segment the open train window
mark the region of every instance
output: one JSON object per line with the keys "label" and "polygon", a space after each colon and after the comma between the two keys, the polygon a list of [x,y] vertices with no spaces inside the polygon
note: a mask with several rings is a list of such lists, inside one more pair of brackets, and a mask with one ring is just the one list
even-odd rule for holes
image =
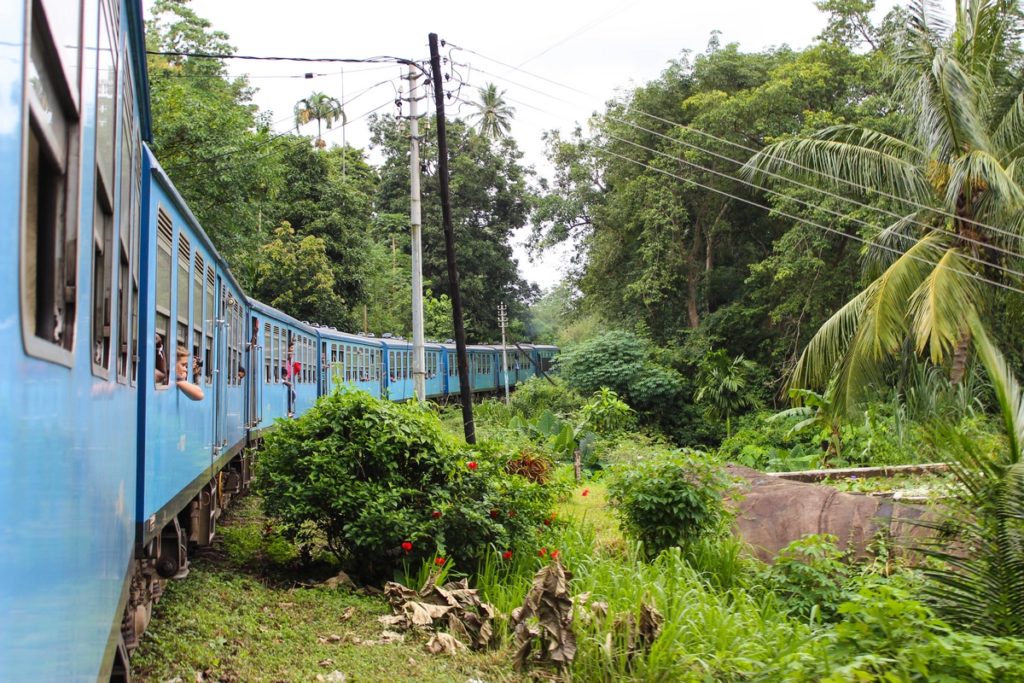
{"label": "open train window", "polygon": [[[91,358],[93,374],[105,378],[109,377],[112,325],[112,282],[115,258],[119,271],[123,265],[114,241],[115,171],[118,151],[114,135],[116,116],[117,52],[115,48],[114,30],[106,3],[101,3],[100,25],[98,37],[97,110],[95,159],[96,165],[96,195],[92,231],[91,330]],[[118,377],[124,379],[122,360],[118,353]]]}
{"label": "open train window", "polygon": [[272,380],[272,329],[270,323],[265,323],[264,328],[264,359],[266,383],[270,383]]}
{"label": "open train window", "polygon": [[278,326],[274,326],[273,341],[274,352],[273,355],[273,383],[280,383],[281,347],[280,349],[281,333]]}
{"label": "open train window", "polygon": [[168,384],[174,358],[174,350],[170,346],[171,296],[173,226],[170,215],[161,206],[157,212],[157,260],[155,298],[155,330],[158,342],[163,348],[163,358],[156,354],[156,382],[158,386]]}
{"label": "open train window", "polygon": [[205,295],[205,307],[206,312],[203,323],[205,338],[204,366],[205,370],[205,380],[207,384],[212,384],[214,367],[213,356],[213,347],[214,327],[216,315],[215,306],[215,293],[216,281],[213,266],[207,266],[206,272]]}
{"label": "open train window", "polygon": [[179,228],[178,241],[177,275],[176,282],[176,312],[177,319],[176,344],[188,348],[189,340],[189,299],[190,285],[189,275],[191,251],[190,239]]}
{"label": "open train window", "polygon": [[101,190],[95,205],[92,240],[93,246],[93,264],[91,288],[92,299],[91,322],[91,358],[93,374],[105,378],[109,376],[110,347],[112,330],[111,309],[112,288],[113,232],[114,218],[112,208],[106,205],[104,194]]}
{"label": "open train window", "polygon": [[[201,253],[197,250],[194,255],[194,262],[192,282],[193,287],[192,300],[192,350],[193,358],[199,359],[203,366],[205,366],[203,337],[204,319],[203,309],[204,301],[205,261]],[[192,381],[197,384],[201,382],[203,377],[202,367],[197,367]]]}
{"label": "open train window", "polygon": [[82,35],[82,3],[37,0],[30,4],[30,33],[26,48],[27,75],[24,95],[29,123],[23,144],[20,261],[20,282],[22,330],[26,351],[32,355],[70,366],[75,333],[78,220],[77,210],[80,181],[80,106]]}

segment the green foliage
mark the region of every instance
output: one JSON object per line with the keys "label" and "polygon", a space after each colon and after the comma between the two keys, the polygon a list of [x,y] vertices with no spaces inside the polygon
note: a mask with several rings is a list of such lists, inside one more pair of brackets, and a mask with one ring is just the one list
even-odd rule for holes
{"label": "green foliage", "polygon": [[333,321],[342,318],[341,303],[333,294],[334,278],[324,239],[310,235],[300,238],[286,221],[275,232],[275,239],[260,247],[252,293],[258,299],[301,320]]}
{"label": "green foliage", "polygon": [[824,682],[841,683],[848,681],[1015,681],[1024,676],[1024,641],[982,637],[955,631],[939,619],[904,587],[895,582],[872,582],[862,588],[840,607],[840,621],[827,636],[827,661],[831,666],[806,672]]}
{"label": "green foliage", "polygon": [[837,548],[835,535],[809,535],[791,543],[779,553],[773,564],[765,569],[760,577],[764,588],[780,599],[790,614],[805,622],[823,621],[830,622],[837,620],[840,605],[849,597],[847,584],[851,575],[851,568],[845,561],[845,554]]}
{"label": "green foliage", "polygon": [[[396,404],[376,399],[363,392],[343,391],[324,397],[300,419],[281,421],[267,438],[257,481],[267,513],[282,521],[287,536],[295,537],[305,525],[312,525],[325,536],[328,547],[353,571],[370,576],[388,576],[402,559],[416,560],[438,554],[468,566],[490,546],[513,548],[530,542],[542,519],[548,518],[553,495],[542,486],[506,472],[507,460],[516,456],[494,443],[483,443],[471,450],[462,449],[443,433],[436,414],[414,403]],[[411,550],[403,550],[402,543],[412,543]]]}
{"label": "green foliage", "polygon": [[585,395],[593,394],[604,388],[609,388],[636,410],[641,424],[656,426],[671,434],[679,425],[675,405],[681,401],[684,393],[683,377],[673,369],[660,365],[651,360],[649,344],[632,334],[620,331],[611,331],[564,351],[559,355],[559,370],[567,385]]}
{"label": "green foliage", "polygon": [[577,391],[569,387],[560,376],[550,376],[550,380],[539,377],[533,377],[517,387],[516,391],[511,395],[510,405],[515,414],[526,420],[537,418],[546,410],[558,416],[569,417],[583,405],[583,399]]}
{"label": "green foliage", "polygon": [[725,420],[727,435],[731,434],[731,417],[739,412],[755,408],[759,402],[755,388],[750,386],[752,376],[757,367],[756,363],[745,359],[742,355],[730,360],[724,349],[709,352],[701,361],[697,381],[697,390],[693,397],[696,403],[706,405],[708,413],[718,420]]}
{"label": "green foliage", "polygon": [[583,405],[578,414],[578,424],[577,431],[590,431],[603,436],[613,436],[618,433],[630,430],[635,424],[635,411],[618,397],[615,392],[603,386],[596,394]]}
{"label": "green foliage", "polygon": [[609,495],[624,528],[632,537],[642,542],[646,552],[653,557],[663,550],[675,546],[687,548],[703,536],[718,531],[728,518],[723,499],[732,482],[717,463],[702,452],[687,450],[663,451],[653,452],[648,458],[614,468],[608,485]]}

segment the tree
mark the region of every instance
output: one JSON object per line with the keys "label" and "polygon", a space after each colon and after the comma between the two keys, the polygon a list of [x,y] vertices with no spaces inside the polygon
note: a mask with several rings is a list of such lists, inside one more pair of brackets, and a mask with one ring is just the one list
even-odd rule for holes
{"label": "tree", "polygon": [[348,122],[340,101],[321,92],[314,92],[309,97],[299,100],[294,107],[295,122],[297,131],[311,120],[317,120],[317,136],[314,143],[317,148],[326,148],[326,143],[322,138],[321,123],[326,124],[326,129],[331,129],[334,120],[340,120],[343,126]]}
{"label": "tree", "polygon": [[511,121],[515,113],[515,108],[508,105],[503,98],[506,91],[502,90],[499,94],[496,84],[488,83],[485,88],[479,89],[480,101],[472,104],[478,110],[473,116],[476,120],[479,132],[484,138],[493,139],[505,137],[509,134],[511,127]]}
{"label": "tree", "polygon": [[741,356],[730,359],[725,350],[719,349],[708,354],[701,363],[697,381],[697,390],[694,396],[694,402],[707,404],[709,412],[718,419],[725,421],[727,436],[731,436],[731,417],[739,411],[754,408],[757,404],[757,399],[750,386],[750,377],[757,365]]}
{"label": "tree", "polygon": [[287,222],[283,222],[275,232],[275,238],[260,248],[257,274],[252,295],[300,320],[319,321],[333,321],[339,318],[341,301],[334,295],[334,277],[323,239],[310,235],[299,237]]}
{"label": "tree", "polygon": [[[504,137],[493,141],[483,138],[462,120],[449,120],[447,128],[450,154],[452,220],[457,238],[456,246],[462,302],[468,338],[472,341],[491,342],[501,338],[497,323],[497,305],[504,301],[508,304],[510,321],[525,318],[527,304],[536,296],[536,290],[520,277],[510,241],[515,231],[526,224],[533,198],[528,182],[533,170],[521,164],[522,155],[512,137]],[[419,130],[424,138],[421,148],[421,174],[424,284],[438,295],[450,295],[442,229],[437,177],[437,152],[433,119],[424,119]],[[384,158],[376,204],[378,213],[409,216],[409,147],[405,123],[393,117],[377,116],[371,123],[372,145],[378,148]],[[406,223],[388,222],[375,239],[389,243],[393,235],[402,251],[410,249]]]}
{"label": "tree", "polygon": [[[975,314],[983,317],[996,299],[992,287],[979,279],[1007,281],[1004,267],[1015,262],[1024,221],[1024,191],[1016,165],[1024,152],[1024,100],[1014,70],[1020,59],[1020,15],[1016,1],[957,2],[956,23],[950,33],[926,3],[915,6],[897,57],[900,79],[896,92],[905,94],[906,130],[902,135],[848,124],[831,125],[814,133],[777,141],[754,156],[746,166],[751,177],[769,180],[768,173],[794,175],[837,191],[877,200],[880,194],[898,218],[874,237],[868,265],[878,276],[820,327],[803,352],[792,376],[792,386],[821,388],[837,377],[836,402],[845,410],[853,409],[868,388],[883,385],[886,361],[909,349],[927,354],[933,363],[948,363],[951,381],[958,381],[963,374],[971,337],[969,319]],[[1005,232],[991,231],[990,225],[1005,226]]]}
{"label": "tree", "polygon": [[[255,252],[260,243],[256,229],[283,183],[266,117],[258,115],[252,101],[253,91],[244,77],[229,79],[223,60],[184,56],[165,56],[151,54],[147,57],[153,127],[152,150],[214,243],[233,268],[239,266],[244,255]],[[210,22],[198,16],[184,0],[158,0],[153,5],[146,29],[147,49],[153,52],[175,52],[231,55],[235,51],[224,32],[212,30]]]}

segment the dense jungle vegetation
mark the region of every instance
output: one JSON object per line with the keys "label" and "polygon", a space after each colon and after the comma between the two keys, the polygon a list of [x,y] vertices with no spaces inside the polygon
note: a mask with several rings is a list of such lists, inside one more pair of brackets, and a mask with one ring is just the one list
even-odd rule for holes
{"label": "dense jungle vegetation", "polygon": [[[176,587],[161,608],[185,621],[157,622],[156,639],[168,648],[144,650],[140,665],[155,678],[205,671],[226,680],[305,680],[336,667],[371,681],[390,656],[353,654],[340,646],[394,647],[395,677],[414,680],[423,645],[449,654],[449,665],[430,660],[423,680],[526,680],[532,674],[570,680],[1012,681],[1024,679],[1024,403],[1016,376],[1024,365],[1022,278],[1024,243],[1024,16],[1014,0],[959,0],[948,20],[928,2],[913,2],[872,23],[872,0],[819,0],[828,25],[809,47],[747,52],[712,35],[703,53],[682,51],[658,78],[621,94],[579,128],[546,134],[551,178],[527,166],[509,129],[512,113],[494,87],[481,92],[478,115],[449,124],[462,286],[471,341],[495,341],[497,303],[509,303],[514,338],[561,345],[556,380],[532,379],[511,401],[478,405],[480,444],[464,443],[458,410],[389,404],[347,390],[325,398],[307,415],[281,424],[262,450],[253,519],[225,532],[222,564],[245,574],[243,592],[263,605],[258,613],[209,603],[210,624],[173,602],[197,597]],[[372,145],[384,162],[372,167],[364,150],[326,145],[322,136],[271,133],[271,116],[251,107],[251,86],[214,60],[151,57],[155,152],[249,292],[300,317],[352,329],[409,333],[407,142],[400,119],[374,116]],[[846,466],[950,462],[945,479],[913,481],[934,503],[919,526],[932,533],[911,544],[879,536],[867,562],[854,562],[842,539],[814,535],[794,542],[767,565],[753,559],[733,533],[738,495],[727,461],[767,472]],[[412,589],[462,576],[487,604],[445,625],[469,650],[413,628],[407,643],[374,634],[383,603],[317,581],[342,569],[370,587],[394,577]],[[428,336],[447,338],[451,323],[436,193],[436,147],[425,119],[423,173]],[[148,34],[151,47],[230,54],[230,39],[175,0],[158,0]],[[571,245],[572,273],[543,295],[519,278],[508,240],[522,226],[532,226],[532,249]],[[323,604],[357,611],[352,634],[318,635]],[[339,109],[320,93],[295,112],[337,126]],[[213,592],[231,597],[234,578],[212,567]],[[865,494],[887,486],[849,479],[840,488]],[[282,622],[275,603],[307,610]],[[227,655],[215,644],[237,634],[242,643]],[[289,644],[283,629],[319,643]]]}

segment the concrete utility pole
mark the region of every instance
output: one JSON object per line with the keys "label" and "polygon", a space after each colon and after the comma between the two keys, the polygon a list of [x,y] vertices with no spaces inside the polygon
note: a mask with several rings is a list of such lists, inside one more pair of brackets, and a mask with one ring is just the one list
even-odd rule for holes
{"label": "concrete utility pole", "polygon": [[418,401],[422,403],[426,399],[425,384],[425,361],[422,264],[420,173],[417,96],[418,92],[418,75],[415,65],[409,63],[408,70],[410,113],[410,129],[411,147],[410,151],[411,205],[412,296],[413,360],[414,391]]}
{"label": "concrete utility pole", "polygon": [[502,337],[502,356],[505,396],[505,402],[507,406],[510,403],[509,390],[508,367],[506,345],[506,328],[508,323],[507,310],[504,303],[499,303],[499,319],[498,319]]}
{"label": "concrete utility pole", "polygon": [[451,294],[457,353],[457,363],[460,380],[460,390],[465,436],[467,444],[476,444],[475,429],[473,414],[471,378],[469,372],[458,273],[455,255],[455,244],[451,216],[449,185],[448,150],[447,144],[443,86],[444,76],[441,70],[437,33],[429,33],[429,42],[431,57],[431,76],[434,88],[438,145],[438,173],[442,206],[442,220],[445,238],[446,256]]}

